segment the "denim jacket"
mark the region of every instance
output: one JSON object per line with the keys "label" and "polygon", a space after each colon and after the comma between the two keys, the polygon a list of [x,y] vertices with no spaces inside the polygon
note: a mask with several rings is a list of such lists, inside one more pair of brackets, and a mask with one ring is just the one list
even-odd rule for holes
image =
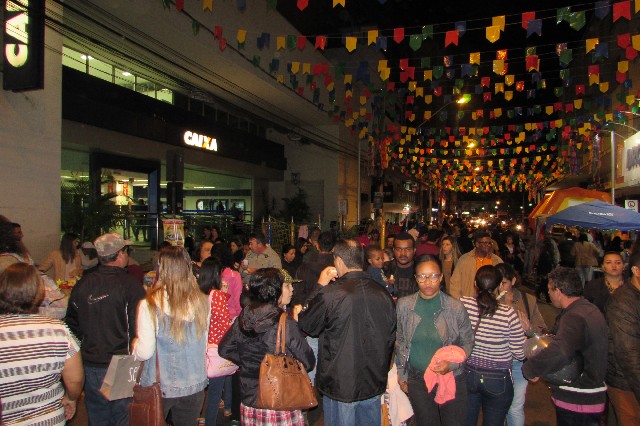
{"label": "denim jacket", "polygon": [[156,345],[156,351],[151,358],[145,361],[144,367],[140,382],[142,386],[150,386],[155,380],[155,357],[157,352],[159,362],[161,391],[164,398],[173,398],[192,395],[204,389],[208,382],[205,360],[207,333],[197,336],[195,322],[190,322],[187,326],[187,341],[180,344],[176,343],[169,334],[169,317],[165,314],[159,318]]}
{"label": "denim jacket", "polygon": [[[442,341],[442,346],[455,345],[461,347],[469,357],[474,344],[473,332],[467,312],[461,302],[440,291],[441,309],[435,314],[434,324]],[[395,361],[398,368],[398,374],[399,380],[406,381],[408,374],[408,363],[413,335],[421,319],[415,312],[415,306],[420,292],[399,299],[396,306],[397,314],[397,328],[395,352]],[[460,364],[451,363],[451,369],[456,377],[464,372],[464,363]]]}

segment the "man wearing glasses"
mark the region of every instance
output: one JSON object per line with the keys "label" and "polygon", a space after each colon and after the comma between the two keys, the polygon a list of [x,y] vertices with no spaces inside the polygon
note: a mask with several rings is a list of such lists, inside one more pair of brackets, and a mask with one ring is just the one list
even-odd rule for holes
{"label": "man wearing glasses", "polygon": [[464,296],[472,297],[475,296],[474,280],[477,270],[481,267],[487,265],[495,265],[504,262],[501,258],[492,253],[492,242],[490,233],[483,231],[478,231],[474,233],[474,249],[460,257],[451,276],[450,289],[451,296],[459,299]]}

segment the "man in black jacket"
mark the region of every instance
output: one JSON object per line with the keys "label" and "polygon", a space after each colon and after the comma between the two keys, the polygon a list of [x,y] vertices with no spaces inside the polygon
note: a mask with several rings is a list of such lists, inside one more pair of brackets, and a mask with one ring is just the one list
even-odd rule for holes
{"label": "man in black jacket", "polygon": [[575,356],[581,356],[584,362],[584,368],[580,377],[570,384],[561,386],[551,385],[552,400],[556,408],[556,425],[597,425],[604,411],[606,402],[606,387],[604,383],[607,366],[607,327],[604,317],[597,307],[582,297],[582,283],[577,271],[573,268],[559,267],[548,274],[548,289],[553,305],[562,310],[556,324],[555,336],[548,346],[527,360],[523,367],[523,375],[532,381],[537,381],[539,377],[559,370],[568,364]]}
{"label": "man in black jacket", "polygon": [[128,247],[132,242],[123,239],[121,235],[113,233],[100,236],[94,242],[100,263],[96,271],[85,275],[76,285],[71,292],[66,317],[66,323],[81,343],[81,352],[85,374],[85,402],[89,419],[91,425],[128,425],[129,398],[109,402],[99,391],[113,355],[125,355],[130,353],[131,344],[136,335],[136,315],[138,302],[145,297],[144,289],[134,276],[127,273],[126,268],[128,261]]}
{"label": "man in black jacket", "polygon": [[395,306],[388,292],[374,281],[363,271],[364,253],[362,246],[355,240],[341,240],[336,243],[333,250],[335,267],[327,267],[321,272],[317,286],[299,317],[300,328],[312,337],[320,336],[316,382],[317,389],[323,394],[323,410],[325,425],[371,425],[380,424],[380,397],[385,392],[388,372],[395,340],[396,322]]}
{"label": "man in black jacket", "polygon": [[610,298],[606,310],[607,321],[609,328],[609,354],[606,380],[609,398],[613,405],[620,426],[640,425],[640,335],[639,331],[640,321],[640,252],[636,252],[629,258],[629,267],[632,274],[631,279],[616,290]]}

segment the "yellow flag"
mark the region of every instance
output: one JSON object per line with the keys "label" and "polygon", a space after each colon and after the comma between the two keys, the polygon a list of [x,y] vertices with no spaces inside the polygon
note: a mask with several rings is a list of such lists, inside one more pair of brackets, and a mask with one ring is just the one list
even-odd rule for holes
{"label": "yellow flag", "polygon": [[480,65],[480,52],[473,52],[475,53],[470,53],[469,62],[469,64],[475,64]]}
{"label": "yellow flag", "polygon": [[638,35],[636,35],[632,36],[632,47],[636,50],[640,50],[640,34]]}
{"label": "yellow flag", "polygon": [[431,118],[431,112],[430,110],[426,110],[425,112],[424,110],[423,119],[426,120],[430,120]]}
{"label": "yellow flag", "polygon": [[515,80],[515,76],[513,75],[506,75],[505,78],[505,83],[507,86],[511,86],[514,84]]}
{"label": "yellow flag", "polygon": [[424,73],[424,81],[431,81],[433,80],[432,76],[433,72],[432,70],[425,70]]}
{"label": "yellow flag", "polygon": [[588,53],[595,48],[596,44],[600,43],[598,38],[590,38],[592,39],[588,39],[585,41],[586,47],[586,53]]}
{"label": "yellow flag", "polygon": [[280,50],[285,48],[286,46],[286,40],[285,36],[277,36],[276,41],[276,50]]}
{"label": "yellow flag", "polygon": [[640,10],[640,0],[635,0],[634,5],[634,9],[635,13],[638,13]]}
{"label": "yellow flag", "polygon": [[562,119],[558,119],[557,121],[556,119],[556,127],[559,128],[563,126],[563,121]]}
{"label": "yellow flag", "polygon": [[433,96],[432,95],[429,95],[425,96],[425,103],[427,104],[431,104],[433,100]]}
{"label": "yellow flag", "polygon": [[487,27],[486,28],[486,36],[487,40],[493,43],[497,41],[500,37],[500,28],[497,26],[489,26]]}
{"label": "yellow flag", "polygon": [[422,87],[416,87],[416,97],[423,97],[424,95],[424,88]]}
{"label": "yellow flag", "polygon": [[599,84],[599,88],[602,93],[604,93],[608,91],[609,87],[609,82],[603,82]]}
{"label": "yellow flag", "polygon": [[417,85],[418,84],[414,81],[410,81],[408,85],[408,88],[410,92],[415,92]]}
{"label": "yellow flag", "polygon": [[494,110],[494,114],[496,118],[498,118],[502,116],[502,108],[495,108]]}
{"label": "yellow flag", "polygon": [[613,113],[606,113],[605,116],[605,120],[606,122],[610,122],[613,121]]}
{"label": "yellow flag", "polygon": [[296,74],[299,72],[300,68],[300,62],[292,62],[291,65],[291,72],[292,74]]}
{"label": "yellow flag", "polygon": [[493,71],[495,74],[502,75],[504,72],[505,61],[503,60],[494,60],[493,63]]}
{"label": "yellow flag", "polygon": [[589,75],[589,85],[598,84],[599,84],[599,75],[597,74],[591,74],[593,75]]}
{"label": "yellow flag", "polygon": [[310,74],[311,68],[311,67],[310,63],[303,63],[303,66],[302,71],[303,75],[308,74]]}
{"label": "yellow flag", "polygon": [[494,88],[494,93],[496,94],[501,92],[504,93],[504,83],[495,83]]}
{"label": "yellow flag", "polygon": [[366,96],[360,96],[360,105],[365,105],[367,101],[367,100]]}
{"label": "yellow flag", "polygon": [[375,44],[376,43],[379,32],[378,30],[369,30],[368,33],[368,43],[367,45]]}
{"label": "yellow flag", "polygon": [[619,73],[625,73],[628,71],[629,67],[629,62],[627,61],[620,61],[618,62],[618,66],[617,68]]}
{"label": "yellow flag", "polygon": [[333,81],[331,82],[330,83],[326,85],[326,90],[330,92],[333,91],[335,84]]}
{"label": "yellow flag", "polygon": [[237,39],[238,43],[244,43],[246,39],[247,31],[242,29],[239,29],[237,33]]}
{"label": "yellow flag", "polygon": [[338,5],[345,7],[345,0],[333,0],[333,6],[334,8]]}
{"label": "yellow flag", "polygon": [[351,36],[347,36],[345,39],[345,46],[349,53],[355,50],[356,49],[357,41],[357,37]]}
{"label": "yellow flag", "polygon": [[500,31],[504,31],[505,27],[505,15],[500,16],[492,17],[492,26],[496,26],[499,27]]}
{"label": "yellow flag", "polygon": [[344,77],[344,84],[348,84],[352,83],[352,75],[350,74],[345,74]]}
{"label": "yellow flag", "polygon": [[582,99],[574,99],[574,108],[577,109],[581,109],[582,107]]}
{"label": "yellow flag", "polygon": [[380,76],[381,80],[386,81],[390,76],[390,68],[387,68],[380,71]]}
{"label": "yellow flag", "polygon": [[211,12],[212,12],[213,4],[213,0],[203,0],[202,2],[202,6],[203,10],[207,10],[207,9]]}
{"label": "yellow flag", "polygon": [[550,105],[545,107],[545,111],[547,114],[548,115],[552,115],[554,113],[554,109],[553,105]]}
{"label": "yellow flag", "polygon": [[383,70],[384,69],[388,68],[388,61],[386,60],[379,60],[378,66],[378,70],[379,72]]}
{"label": "yellow flag", "polygon": [[282,83],[283,85],[284,81],[284,75],[282,74],[277,74],[277,81],[278,83]]}
{"label": "yellow flag", "polygon": [[360,110],[360,116],[364,116],[365,115],[367,111],[366,107],[361,107]]}
{"label": "yellow flag", "polygon": [[624,102],[628,105],[631,105],[636,102],[636,95],[630,95],[626,96],[626,102]]}
{"label": "yellow flag", "polygon": [[513,91],[506,91],[505,93],[504,91],[505,100],[509,101],[513,99]]}

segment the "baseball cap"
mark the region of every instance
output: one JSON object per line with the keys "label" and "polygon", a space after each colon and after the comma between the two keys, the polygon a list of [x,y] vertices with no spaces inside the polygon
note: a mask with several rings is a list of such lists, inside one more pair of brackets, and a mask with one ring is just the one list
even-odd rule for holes
{"label": "baseball cap", "polygon": [[120,235],[116,233],[110,233],[102,235],[95,240],[94,243],[97,252],[99,256],[103,257],[111,255],[116,253],[120,250],[126,246],[132,245],[132,241],[126,240]]}
{"label": "baseball cap", "polygon": [[284,283],[295,283],[300,282],[303,280],[295,279],[284,269],[280,269],[281,273],[282,274],[284,279]]}

